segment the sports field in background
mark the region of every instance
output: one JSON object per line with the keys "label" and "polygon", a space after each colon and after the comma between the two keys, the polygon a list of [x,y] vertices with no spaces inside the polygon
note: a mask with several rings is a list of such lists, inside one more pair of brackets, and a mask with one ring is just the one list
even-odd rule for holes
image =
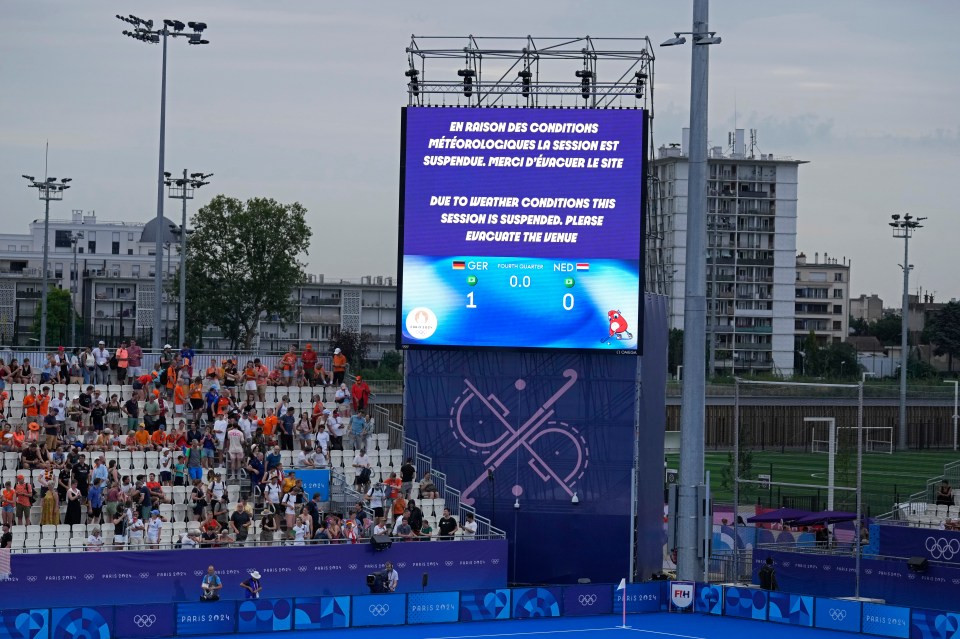
{"label": "sports field in background", "polygon": [[[877,515],[891,510],[895,499],[905,500],[909,495],[924,489],[928,479],[942,474],[944,464],[960,459],[960,453],[937,451],[913,451],[889,454],[867,453],[863,454],[863,490],[864,510],[870,515]],[[752,454],[752,475],[771,474],[773,482],[826,485],[828,456],[822,453],[794,452],[781,453],[755,450]],[[714,502],[732,503],[732,488],[723,485],[724,469],[731,466],[729,453],[709,451],[705,456],[706,468],[710,473]],[[778,501],[778,486],[773,486],[771,491],[763,491],[750,487],[745,496],[741,488],[741,504],[756,503],[758,496],[764,505],[781,506],[782,497],[814,497],[817,489],[808,489],[780,487]],[[838,486],[856,486],[856,455],[837,455],[836,482]],[[838,510],[851,509],[855,506],[853,493],[837,491],[835,505]],[[679,454],[666,455],[667,468],[679,469]],[[826,487],[819,492],[825,508]]]}

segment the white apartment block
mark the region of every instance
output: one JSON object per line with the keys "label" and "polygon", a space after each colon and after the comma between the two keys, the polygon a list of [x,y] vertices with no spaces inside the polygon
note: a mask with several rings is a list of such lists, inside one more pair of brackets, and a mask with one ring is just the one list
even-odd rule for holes
{"label": "white apartment block", "polygon": [[[753,152],[745,147],[742,128],[730,136],[731,148],[713,147],[708,152],[707,270],[708,338],[712,331],[714,371],[718,374],[772,373],[791,377],[794,369],[794,324],[796,233],[799,165],[804,161]],[[682,145],[661,146],[654,161],[655,179],[652,215],[660,216],[656,226],[662,237],[661,266],[665,288],[670,298],[670,328],[683,328],[686,252],[688,174],[688,130],[684,130]]]}
{"label": "white apartment block", "polygon": [[798,350],[812,331],[818,343],[822,346],[844,342],[849,334],[850,301],[849,295],[851,264],[845,257],[840,261],[824,253],[822,262],[819,253],[815,253],[812,262],[803,252],[796,256],[795,346]]}
{"label": "white apartment block", "polygon": [[[50,219],[47,273],[52,287],[70,290],[75,283],[75,304],[86,330],[78,334],[78,342],[86,344],[103,338],[111,347],[123,338],[136,337],[148,346],[152,335],[155,262],[155,218],[146,224],[99,221],[93,212],[74,211],[71,219]],[[365,276],[358,281],[332,280],[313,274],[292,293],[300,308],[296,320],[283,325],[275,318],[265,317],[261,320],[258,349],[265,351],[285,351],[291,344],[299,348],[310,342],[321,354],[331,348],[329,340],[336,328],[371,333],[369,356],[374,359],[395,348],[396,287],[393,277]],[[26,234],[0,233],[0,345],[29,345],[31,327],[40,298],[43,252],[43,219],[31,221]],[[173,344],[177,341],[179,308],[177,296],[164,296],[161,309],[163,341]],[[174,223],[166,219],[160,231],[164,233],[163,276],[174,279],[179,263],[178,242],[168,228]],[[221,349],[230,346],[215,330],[204,331],[204,347]],[[48,335],[50,345],[69,344],[69,330],[66,335]],[[82,231],[83,235],[76,247],[77,268],[74,272],[74,252],[70,237]]]}

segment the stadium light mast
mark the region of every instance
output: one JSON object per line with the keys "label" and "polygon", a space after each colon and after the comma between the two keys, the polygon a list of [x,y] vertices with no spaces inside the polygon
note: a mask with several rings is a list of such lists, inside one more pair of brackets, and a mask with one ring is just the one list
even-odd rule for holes
{"label": "stadium light mast", "polygon": [[901,354],[900,377],[899,418],[898,431],[897,450],[904,451],[908,450],[907,416],[907,376],[909,355],[908,351],[909,299],[909,275],[912,267],[909,263],[909,240],[915,229],[924,227],[919,223],[927,219],[926,217],[915,217],[907,213],[902,216],[894,213],[889,224],[892,228],[893,237],[904,239],[903,283],[901,319]]}
{"label": "stadium light mast", "polygon": [[[698,540],[699,517],[698,490],[704,480],[705,385],[706,295],[706,277],[707,143],[709,60],[709,45],[721,43],[721,39],[708,29],[709,0],[694,0],[692,28],[692,52],[690,110],[690,134],[685,281],[683,364],[686,377],[682,386],[680,468],[676,517],[678,577],[683,580],[703,580],[703,562],[698,559],[698,552],[706,552]],[[687,42],[680,31],[660,46],[676,46]]]}
{"label": "stadium light mast", "polygon": [[21,176],[29,182],[28,188],[38,188],[39,199],[45,202],[42,262],[41,318],[39,347],[41,351],[46,350],[47,342],[48,277],[49,231],[49,222],[50,200],[59,201],[63,199],[63,192],[71,187],[67,184],[73,179],[69,178],[61,178],[58,182],[56,177],[49,177],[37,181],[33,176],[23,175]]}
{"label": "stadium light mast", "polygon": [[172,199],[180,199],[182,203],[182,221],[180,227],[172,230],[174,235],[179,237],[180,243],[179,306],[178,322],[179,326],[178,337],[178,344],[182,345],[185,341],[185,316],[186,274],[185,268],[186,262],[187,236],[193,232],[187,229],[187,200],[194,198],[194,191],[209,183],[207,179],[214,175],[195,172],[188,175],[188,170],[184,168],[182,178],[173,178],[169,172],[164,172],[165,183],[168,188],[168,196]]}
{"label": "stadium light mast", "polygon": [[185,24],[180,20],[164,19],[161,28],[154,29],[154,20],[145,20],[131,14],[125,17],[117,14],[116,18],[130,25],[131,29],[122,31],[124,35],[139,41],[152,44],[162,43],[162,62],[160,112],[160,133],[155,252],[154,304],[152,340],[152,348],[160,350],[162,343],[159,327],[163,325],[161,309],[163,294],[163,262],[162,258],[164,231],[163,194],[165,182],[164,168],[165,148],[165,115],[166,95],[167,43],[168,37],[186,37],[189,45],[205,45],[210,43],[201,35],[207,27],[206,23],[192,21]]}

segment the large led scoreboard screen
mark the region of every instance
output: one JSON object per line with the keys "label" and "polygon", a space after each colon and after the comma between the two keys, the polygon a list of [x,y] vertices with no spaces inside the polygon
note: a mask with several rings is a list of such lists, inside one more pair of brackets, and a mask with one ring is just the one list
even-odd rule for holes
{"label": "large led scoreboard screen", "polygon": [[638,354],[642,327],[642,241],[645,168],[645,112],[641,110],[439,108],[410,107],[403,110],[401,166],[400,291],[397,322],[399,348],[502,348],[601,351],[630,355]]}

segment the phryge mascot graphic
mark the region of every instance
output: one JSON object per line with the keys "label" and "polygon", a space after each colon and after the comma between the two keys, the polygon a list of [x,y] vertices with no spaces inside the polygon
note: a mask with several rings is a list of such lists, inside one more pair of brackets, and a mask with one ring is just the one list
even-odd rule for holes
{"label": "phryge mascot graphic", "polygon": [[619,310],[608,310],[609,330],[609,335],[601,341],[604,343],[614,338],[618,340],[627,339],[632,339],[633,335],[627,330],[628,326],[627,321],[624,319]]}

